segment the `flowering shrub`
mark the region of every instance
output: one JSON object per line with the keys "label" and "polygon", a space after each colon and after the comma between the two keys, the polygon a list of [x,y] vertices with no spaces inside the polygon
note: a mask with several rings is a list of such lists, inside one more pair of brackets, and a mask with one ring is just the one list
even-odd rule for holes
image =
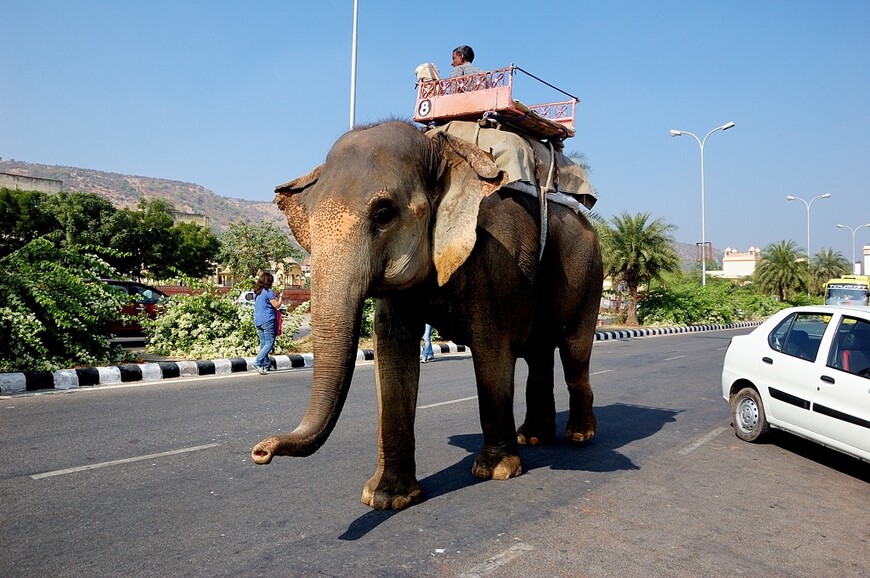
{"label": "flowering shrub", "polygon": [[87,281],[117,274],[104,261],[79,249],[59,248],[50,240],[38,238],[0,259],[0,372],[30,371],[52,371],[62,368],[104,364],[118,357],[119,348],[110,344],[109,324],[118,314],[122,305],[117,297],[102,284]]}
{"label": "flowering shrub", "polygon": [[[162,315],[153,320],[145,320],[142,325],[149,340],[148,349],[155,354],[192,359],[213,359],[255,356],[259,349],[259,340],[253,321],[253,307],[237,304],[232,294],[222,297],[215,287],[211,287],[194,294],[173,296]],[[293,336],[301,324],[303,315],[307,310],[307,302],[285,316],[282,335],[276,339],[275,353],[281,354],[296,351]]]}

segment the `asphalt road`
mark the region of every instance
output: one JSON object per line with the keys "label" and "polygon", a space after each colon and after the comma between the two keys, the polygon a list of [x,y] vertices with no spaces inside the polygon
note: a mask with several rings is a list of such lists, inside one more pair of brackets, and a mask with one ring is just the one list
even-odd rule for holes
{"label": "asphalt road", "polygon": [[[783,434],[763,446],[741,442],[730,431],[728,407],[719,394],[719,374],[728,338],[747,329],[596,342],[592,364],[598,437],[581,447],[561,439],[552,447],[523,448],[524,475],[509,481],[479,481],[469,471],[481,441],[471,360],[467,355],[445,356],[423,367],[416,426],[418,475],[426,501],[402,512],[375,512],[359,502],[362,486],[374,471],[376,452],[376,406],[372,364],[358,365],[343,415],[327,444],[310,458],[277,458],[270,466],[254,466],[249,449],[263,437],[294,428],[307,405],[311,374],[308,370],[186,379],[0,399],[0,576],[725,576],[757,574],[776,576],[870,576],[870,465]],[[523,421],[525,365],[517,368],[516,421]],[[561,429],[567,417],[567,394],[557,374],[557,404]]]}

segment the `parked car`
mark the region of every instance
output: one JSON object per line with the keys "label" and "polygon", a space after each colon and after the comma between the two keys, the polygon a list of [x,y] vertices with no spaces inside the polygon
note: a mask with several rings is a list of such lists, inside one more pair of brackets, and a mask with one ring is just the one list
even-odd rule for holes
{"label": "parked car", "polygon": [[110,325],[110,331],[115,337],[115,342],[140,341],[144,338],[144,332],[137,318],[144,313],[148,318],[153,319],[159,315],[169,298],[165,293],[151,286],[137,282],[108,279],[100,279],[111,288],[119,292],[124,304],[119,318]]}
{"label": "parked car", "polygon": [[[256,295],[252,289],[247,291],[243,291],[238,297],[237,302],[243,305],[253,307]],[[279,309],[282,313],[285,317],[287,313],[287,305],[282,303]]]}
{"label": "parked car", "polygon": [[819,305],[789,308],[779,312],[748,334],[732,338],[726,353],[721,377],[722,395],[731,406],[732,424],[738,438],[752,442],[763,439],[771,427],[784,430],[866,461],[870,461],[870,307],[852,307]]}

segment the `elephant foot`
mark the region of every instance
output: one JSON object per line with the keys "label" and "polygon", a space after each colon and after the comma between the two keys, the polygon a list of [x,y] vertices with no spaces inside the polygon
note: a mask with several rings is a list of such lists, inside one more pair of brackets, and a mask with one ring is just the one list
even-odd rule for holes
{"label": "elephant foot", "polygon": [[570,419],[565,432],[565,437],[570,440],[578,442],[590,441],[596,434],[597,423],[594,415],[591,415],[575,424]]}
{"label": "elephant foot", "polygon": [[504,480],[516,477],[522,474],[522,466],[520,458],[518,455],[503,456],[494,461],[491,456],[486,456],[482,454],[476,458],[472,470],[472,474],[479,478],[485,479]]}
{"label": "elephant foot", "polygon": [[528,421],[517,430],[517,440],[519,444],[526,445],[545,445],[552,444],[555,440],[555,424],[535,426],[530,426]]}
{"label": "elephant foot", "polygon": [[361,502],[373,508],[382,510],[387,509],[400,510],[420,502],[422,495],[422,490],[414,477],[401,474],[390,474],[384,473],[375,475],[364,485]]}

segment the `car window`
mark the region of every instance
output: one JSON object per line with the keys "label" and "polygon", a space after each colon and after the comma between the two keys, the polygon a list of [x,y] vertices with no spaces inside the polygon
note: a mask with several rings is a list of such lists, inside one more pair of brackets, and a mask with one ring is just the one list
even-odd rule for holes
{"label": "car window", "polygon": [[133,293],[137,302],[144,304],[154,304],[160,302],[164,294],[154,288],[143,285],[133,284],[129,286],[132,294]]}
{"label": "car window", "polygon": [[783,346],[785,342],[785,338],[792,326],[792,325],[796,316],[797,315],[793,314],[788,316],[769,334],[768,339],[769,346],[776,351],[783,351]]}
{"label": "car window", "polygon": [[111,284],[107,283],[105,286],[107,290],[113,293],[124,296],[128,296],[129,294],[126,287],[121,285]]}
{"label": "car window", "polygon": [[829,352],[827,363],[829,367],[850,373],[867,377],[870,372],[870,322],[862,319],[844,316]]}
{"label": "car window", "polygon": [[770,334],[768,338],[769,345],[774,349],[788,355],[810,361],[815,361],[821,340],[831,316],[814,313],[795,313],[785,318]]}

